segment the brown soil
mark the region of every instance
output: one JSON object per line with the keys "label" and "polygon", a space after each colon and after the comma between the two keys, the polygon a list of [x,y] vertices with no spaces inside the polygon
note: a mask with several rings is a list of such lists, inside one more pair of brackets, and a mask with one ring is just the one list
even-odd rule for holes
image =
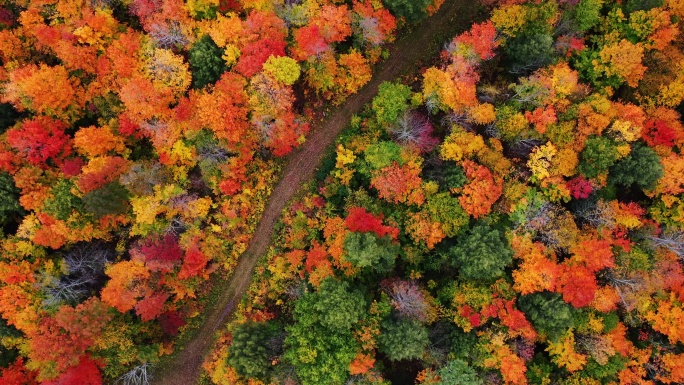
{"label": "brown soil", "polygon": [[434,59],[447,39],[468,28],[478,13],[479,2],[475,0],[447,0],[439,12],[421,23],[390,47],[390,57],[377,67],[371,82],[350,98],[323,121],[314,125],[312,132],[303,146],[290,155],[279,182],[275,187],[247,250],[243,254],[229,280],[215,283],[220,286],[221,296],[207,311],[205,320],[193,339],[187,342],[184,347],[158,370],[153,383],[157,385],[195,385],[199,378],[203,361],[215,340],[217,330],[228,320],[236,305],[247,291],[258,258],[266,253],[272,238],[274,226],[288,203],[295,195],[303,184],[312,179],[323,156],[339,134],[349,123],[352,115],[356,113],[376,95],[379,85],[385,81],[391,81],[402,75],[414,73]]}

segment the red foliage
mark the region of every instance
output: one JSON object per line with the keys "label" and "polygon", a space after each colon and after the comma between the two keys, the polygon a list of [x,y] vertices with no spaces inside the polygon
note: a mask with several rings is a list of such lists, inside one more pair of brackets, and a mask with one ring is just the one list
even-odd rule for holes
{"label": "red foliage", "polygon": [[173,262],[181,259],[183,252],[178,244],[176,236],[172,234],[168,234],[160,239],[147,240],[141,247],[140,250],[145,257],[146,262],[151,261]]}
{"label": "red foliage", "polygon": [[159,316],[159,322],[163,332],[170,336],[175,336],[178,334],[179,328],[183,326],[186,323],[181,315],[177,311],[173,310],[174,311],[168,311],[164,313]]}
{"label": "red foliage", "polygon": [[298,51],[298,59],[304,60],[311,56],[316,56],[328,50],[329,48],[319,30],[318,26],[314,25],[310,25],[298,29],[294,34],[295,42],[297,43]]}
{"label": "red foliage", "polygon": [[83,160],[80,158],[72,158],[65,160],[61,168],[62,173],[66,176],[71,177],[79,175],[84,164]]}
{"label": "red foliage", "polygon": [[267,147],[270,148],[275,156],[282,156],[286,155],[299,145],[298,140],[300,137],[308,133],[310,128],[309,124],[297,121],[296,116],[290,112],[278,119],[273,124],[274,126],[263,144]]}
{"label": "red foliage", "polygon": [[195,240],[188,248],[186,251],[184,261],[178,276],[181,279],[185,279],[193,277],[199,274],[204,270],[209,259],[200,249]]}
{"label": "red foliage", "polygon": [[594,300],[596,292],[598,288],[594,274],[588,268],[580,266],[568,266],[566,265],[563,272],[559,278],[556,291],[562,294],[564,300],[577,308],[588,306]]}
{"label": "red foliage", "polygon": [[586,180],[581,175],[572,179],[566,183],[566,187],[569,189],[574,199],[587,199],[593,190],[593,187],[590,181]]}
{"label": "red foliage", "polygon": [[246,77],[250,77],[262,70],[263,65],[270,56],[286,56],[285,50],[286,44],[285,40],[262,39],[255,42],[247,44],[242,50],[242,54],[235,68],[236,71]]}
{"label": "red foliage", "polygon": [[46,162],[50,159],[59,164],[64,157],[68,156],[71,152],[71,140],[63,131],[68,127],[64,122],[44,116],[41,116],[31,120],[25,121],[20,128],[10,129],[7,133],[7,139],[8,143],[32,164],[46,168]]}
{"label": "red foliage", "polygon": [[307,273],[313,272],[317,267],[323,266],[330,267],[331,263],[328,257],[328,253],[325,247],[316,243],[315,242],[311,249],[307,254],[305,265]]}
{"label": "red foliage", "polygon": [[377,217],[372,214],[367,212],[364,208],[356,207],[349,209],[349,214],[344,222],[350,231],[359,232],[372,232],[380,237],[384,237],[386,235],[390,235],[393,239],[397,239],[399,233],[399,229],[389,226],[384,226],[382,223],[382,217]]}
{"label": "red foliage", "polygon": [[109,157],[104,162],[104,163],[97,171],[89,172],[80,176],[77,181],[76,185],[82,193],[86,194],[91,191],[98,189],[115,180],[125,171],[128,163],[124,158],[118,157]]}
{"label": "red foliage", "polygon": [[58,377],[51,381],[43,382],[44,385],[102,385],[102,379],[99,367],[102,365],[98,362],[93,360],[87,355],[80,359],[79,364],[68,369]]}
{"label": "red foliage", "polygon": [[491,21],[486,21],[488,22],[473,25],[470,30],[465,32],[454,39],[454,43],[469,45],[481,60],[487,60],[494,57],[494,50],[497,46],[497,33],[496,29]]}
{"label": "red foliage", "polygon": [[650,146],[655,146],[660,145],[668,147],[673,146],[677,137],[677,131],[663,120],[657,119],[650,119],[646,121],[642,135],[645,142]]}
{"label": "red foliage", "polygon": [[164,304],[169,297],[168,293],[161,292],[148,295],[137,303],[135,307],[136,313],[140,316],[143,321],[149,321],[154,319],[158,317],[163,310]]}
{"label": "red foliage", "polygon": [[139,125],[131,120],[127,115],[121,115],[119,118],[119,123],[118,130],[120,134],[127,136],[132,136],[137,139],[142,139],[143,135]]}
{"label": "red foliage", "polygon": [[37,373],[29,370],[24,365],[23,358],[20,357],[13,363],[7,367],[1,369],[0,380],[0,385],[36,385],[38,384],[36,380]]}

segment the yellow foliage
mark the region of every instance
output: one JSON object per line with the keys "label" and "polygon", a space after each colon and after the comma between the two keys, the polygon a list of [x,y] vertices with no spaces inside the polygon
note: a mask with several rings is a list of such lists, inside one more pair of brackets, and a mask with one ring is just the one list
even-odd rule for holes
{"label": "yellow foliage", "polygon": [[219,0],[187,0],[185,6],[188,12],[194,17],[198,18],[208,13],[213,9],[218,8],[219,4]]}
{"label": "yellow foliage", "polygon": [[617,136],[621,139],[628,142],[632,142],[637,140],[641,138],[641,127],[628,121],[616,120],[609,129],[609,131]]}
{"label": "yellow foliage", "polygon": [[572,331],[568,331],[565,335],[556,342],[550,342],[546,350],[553,356],[552,361],[559,366],[564,367],[570,372],[574,372],[583,368],[587,361],[586,355],[580,354],[575,351],[575,339]]}
{"label": "yellow foliage", "polygon": [[504,34],[510,37],[513,37],[523,30],[523,26],[527,21],[527,8],[521,5],[513,4],[515,5],[510,5],[496,8],[492,13],[491,20],[496,28]]}
{"label": "yellow foliage", "polygon": [[551,171],[552,163],[557,153],[556,147],[550,142],[535,149],[530,156],[527,165],[532,173],[532,179],[539,182],[551,176]]}
{"label": "yellow foliage", "polygon": [[472,157],[479,152],[486,146],[481,136],[459,129],[457,126],[452,129],[452,133],[446,138],[440,149],[440,154],[443,160],[451,160],[456,162],[460,162],[466,158]]}
{"label": "yellow foliage", "polygon": [[472,121],[477,124],[483,125],[491,123],[496,119],[495,109],[493,105],[488,103],[482,103],[469,109],[468,113]]}

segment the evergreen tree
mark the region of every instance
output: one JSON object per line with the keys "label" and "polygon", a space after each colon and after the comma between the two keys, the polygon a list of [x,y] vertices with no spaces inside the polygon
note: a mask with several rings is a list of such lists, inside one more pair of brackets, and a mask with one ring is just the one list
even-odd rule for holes
{"label": "evergreen tree", "polygon": [[388,320],[383,322],[380,336],[378,338],[379,350],[386,355],[390,360],[395,361],[420,358],[429,342],[427,329],[420,322],[413,320]]}
{"label": "evergreen tree", "polygon": [[498,230],[482,225],[478,225],[468,231],[464,237],[460,238],[457,244],[451,248],[449,252],[452,265],[459,268],[460,276],[466,280],[483,281],[492,281],[503,276],[505,267],[512,262],[512,252],[507,243],[502,233]]}
{"label": "evergreen tree", "polygon": [[519,309],[525,313],[528,320],[532,323],[536,330],[545,334],[552,340],[556,340],[562,336],[572,325],[572,310],[571,306],[563,301],[560,294],[548,292],[543,292],[520,296],[517,302]]}
{"label": "evergreen tree", "polygon": [[197,41],[189,51],[189,62],[193,79],[192,86],[196,89],[202,88],[207,85],[215,83],[227,69],[225,61],[222,58],[223,52],[214,42],[209,35],[205,35]]}

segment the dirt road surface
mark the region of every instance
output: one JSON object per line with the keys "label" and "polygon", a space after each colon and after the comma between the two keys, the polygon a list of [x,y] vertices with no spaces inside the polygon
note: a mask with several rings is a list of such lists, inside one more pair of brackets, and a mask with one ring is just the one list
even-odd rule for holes
{"label": "dirt road surface", "polygon": [[289,156],[281,178],[274,189],[249,246],[243,254],[229,280],[219,283],[222,294],[213,307],[206,309],[207,313],[205,320],[195,338],[186,343],[170,362],[165,362],[155,374],[154,385],[194,385],[198,381],[203,361],[215,340],[216,331],[229,319],[236,305],[248,289],[253,271],[260,256],[265,254],[271,241],[275,225],[287,203],[293,198],[303,184],[312,179],[323,156],[339,134],[349,123],[352,115],[356,113],[376,95],[380,84],[385,81],[391,81],[401,75],[415,72],[438,54],[447,38],[469,28],[479,9],[479,0],[446,0],[439,12],[425,20],[391,46],[389,58],[378,66],[371,81],[356,94],[352,96],[322,122],[314,124],[311,134],[304,145]]}

